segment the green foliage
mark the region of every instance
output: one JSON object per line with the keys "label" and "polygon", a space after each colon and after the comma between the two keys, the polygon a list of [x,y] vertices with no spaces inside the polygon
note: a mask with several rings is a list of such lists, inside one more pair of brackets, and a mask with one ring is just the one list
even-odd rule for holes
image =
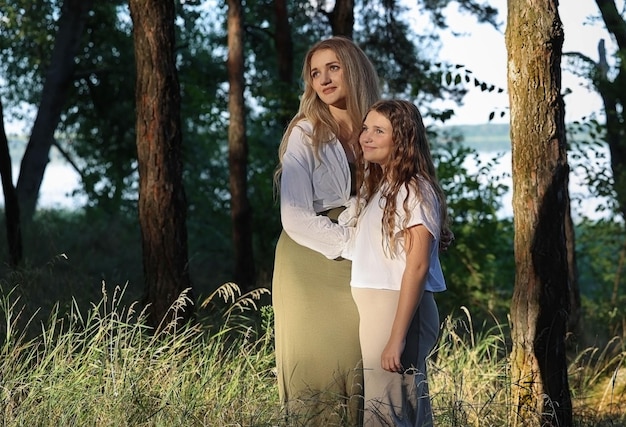
{"label": "green foliage", "polygon": [[623,336],[625,332],[626,316],[622,309],[626,303],[626,295],[623,291],[625,280],[624,273],[626,254],[626,246],[624,224],[620,222],[596,221],[583,220],[576,228],[577,260],[577,266],[579,277],[579,285],[582,295],[583,319],[593,322],[594,328],[583,327],[586,342],[604,342],[614,336]]}
{"label": "green foliage", "polygon": [[[606,135],[605,125],[590,117],[585,120],[569,124],[567,131],[567,138],[569,147],[568,159],[573,174],[581,178],[591,196],[605,201],[596,207],[596,212],[602,213],[607,217],[622,216],[620,205],[620,197],[614,185],[613,173],[611,167],[610,151],[605,139]],[[584,204],[586,201],[573,193],[572,198],[574,203]]]}
{"label": "green foliage", "polygon": [[514,283],[513,230],[512,220],[506,218],[498,219],[498,212],[502,205],[502,197],[509,189],[503,181],[507,175],[496,175],[494,169],[498,162],[498,152],[490,159],[481,159],[477,151],[464,145],[460,135],[453,129],[443,131],[435,137],[433,147],[433,156],[436,160],[438,176],[447,198],[451,227],[456,239],[448,250],[440,255],[448,290],[437,300],[441,302],[442,312],[448,313],[457,305],[467,305],[481,319],[493,312],[499,317],[504,316],[508,311]]}
{"label": "green foliage", "polygon": [[[23,230],[24,249],[27,256],[24,264],[15,269],[3,263],[0,272],[0,286],[6,289],[19,284],[15,292],[24,305],[24,318],[29,318],[38,312],[35,321],[42,321],[41,313],[49,313],[54,305],[59,304],[59,309],[62,313],[71,306],[72,298],[83,303],[97,301],[100,296],[100,284],[104,281],[118,285],[128,284],[128,298],[138,299],[143,291],[140,230],[136,218],[122,215],[109,215],[99,212],[71,212],[59,210],[38,210],[30,228]],[[1,220],[0,231],[0,241],[6,242],[6,225]],[[0,258],[8,259],[6,245],[0,245]]]}
{"label": "green foliage", "polygon": [[[416,31],[412,28],[406,13],[408,7],[394,1],[376,1],[360,5],[356,28],[365,28],[367,31],[355,31],[355,39],[368,55],[376,67],[383,84],[383,96],[411,99],[420,107],[423,115],[444,122],[452,116],[452,110],[439,111],[431,106],[434,101],[448,98],[459,102],[466,91],[462,84],[445,84],[443,76],[453,65],[436,62],[435,48],[438,37],[435,31],[423,32]],[[442,3],[423,2],[422,12],[434,17],[438,15]],[[434,20],[434,24],[440,27],[445,27],[445,20]]]}
{"label": "green foliage", "polygon": [[85,195],[88,207],[112,214],[120,209],[132,211],[137,201],[137,170],[135,136],[135,98],[134,89],[135,77],[132,28],[118,17],[128,12],[114,2],[94,2],[94,8],[89,18],[84,36],[84,48],[78,57],[74,78],[74,92],[63,115],[57,134],[57,144],[78,164],[82,187],[77,193]]}
{"label": "green foliage", "polygon": [[[75,167],[81,178],[81,187],[75,196],[86,195],[86,210],[94,214],[136,216],[138,181],[134,125],[134,61],[131,19],[125,1],[95,2],[83,34],[73,83],[56,135],[56,145]],[[230,279],[231,234],[228,171],[228,136],[225,4],[185,0],[177,6],[176,57],[179,72],[184,159],[184,180],[188,204],[190,267],[195,276],[211,276],[200,284],[201,292],[210,292],[215,288],[202,286],[204,282],[221,283]],[[273,262],[274,244],[280,231],[278,208],[272,194],[272,174],[277,163],[277,148],[286,122],[297,110],[302,59],[309,46],[320,39],[331,35],[327,7],[297,0],[288,3],[292,45],[292,79],[279,78],[277,52],[273,2],[258,0],[243,5],[245,17],[247,132],[249,147],[249,195],[253,213],[254,245],[260,284],[269,284]],[[431,100],[462,93],[462,84],[442,89],[442,77],[447,65],[430,66],[432,58],[420,55],[436,37],[428,34],[412,34],[399,4],[384,2],[378,5],[356,4],[357,9],[366,12],[356,14],[355,38],[373,59],[385,84],[387,96],[404,95],[416,99],[426,108]],[[5,38],[0,43],[0,69],[6,84],[2,89],[8,115],[15,117],[19,104],[37,105],[49,62],[62,2],[4,2],[0,0]],[[424,9],[435,16],[443,5],[427,2]],[[427,114],[444,120],[451,112],[430,110]],[[442,18],[436,25],[446,25]]]}
{"label": "green foliage", "polygon": [[[34,105],[38,103],[43,84],[43,79],[53,50],[54,34],[56,30],[55,20],[60,12],[57,3],[44,0],[0,0],[0,8],[2,19],[0,26],[2,37],[0,37],[0,68],[3,80],[7,83],[0,86],[0,94],[6,104],[5,109],[21,106],[25,103]],[[17,109],[16,114],[21,118]]]}

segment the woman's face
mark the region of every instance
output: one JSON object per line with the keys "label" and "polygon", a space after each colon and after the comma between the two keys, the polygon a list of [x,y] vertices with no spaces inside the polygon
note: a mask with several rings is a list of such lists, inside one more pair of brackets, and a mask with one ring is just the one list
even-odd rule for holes
{"label": "woman's face", "polygon": [[346,98],[347,90],[344,84],[343,75],[343,69],[334,51],[330,49],[317,50],[311,57],[310,66],[310,74],[312,87],[322,101],[328,105],[344,109],[346,108]]}
{"label": "woman's face", "polygon": [[393,128],[390,121],[383,115],[375,111],[370,111],[366,116],[359,139],[359,142],[363,152],[364,159],[370,162],[379,164],[383,166],[388,162],[392,152],[393,146]]}

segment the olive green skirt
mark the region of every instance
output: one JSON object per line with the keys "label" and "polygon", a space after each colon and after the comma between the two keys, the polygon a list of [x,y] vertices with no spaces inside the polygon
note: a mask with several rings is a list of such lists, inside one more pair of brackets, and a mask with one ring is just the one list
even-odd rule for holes
{"label": "olive green skirt", "polygon": [[356,306],[351,295],[350,282],[351,262],[347,260],[329,260],[319,253],[298,244],[283,231],[277,243],[272,292],[275,323],[275,342],[279,394],[289,426],[307,426],[360,425],[362,414],[362,380],[361,357],[358,331],[359,321]]}

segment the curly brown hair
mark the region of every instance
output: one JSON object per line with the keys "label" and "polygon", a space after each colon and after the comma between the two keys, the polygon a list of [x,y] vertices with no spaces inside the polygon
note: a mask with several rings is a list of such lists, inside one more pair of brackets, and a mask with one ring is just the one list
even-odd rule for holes
{"label": "curly brown hair", "polygon": [[377,192],[381,190],[381,199],[384,203],[382,225],[385,247],[389,248],[392,256],[397,253],[397,240],[394,232],[396,217],[396,200],[402,187],[406,188],[406,196],[402,206],[405,213],[402,228],[406,227],[411,218],[411,213],[408,203],[409,194],[414,193],[420,201],[426,205],[426,211],[431,213],[432,217],[437,219],[438,228],[434,237],[439,240],[442,234],[449,234],[447,205],[444,193],[438,181],[423,120],[418,108],[411,102],[402,100],[381,100],[372,105],[368,112],[375,111],[387,118],[392,126],[392,137],[393,145],[389,158],[383,168],[380,164],[364,161],[362,150],[357,151],[357,180],[360,190],[359,196],[368,203]]}

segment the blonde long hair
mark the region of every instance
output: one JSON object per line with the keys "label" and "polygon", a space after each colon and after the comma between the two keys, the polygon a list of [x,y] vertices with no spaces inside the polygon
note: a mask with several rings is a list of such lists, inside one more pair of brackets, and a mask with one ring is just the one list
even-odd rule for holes
{"label": "blonde long hair", "polygon": [[386,243],[385,247],[390,249],[392,255],[397,253],[397,240],[394,232],[396,217],[396,202],[398,194],[402,187],[406,187],[407,195],[402,206],[405,214],[401,228],[405,229],[411,217],[408,201],[409,192],[414,192],[419,200],[425,204],[425,210],[433,219],[438,217],[438,222],[430,222],[437,226],[435,238],[440,239],[442,234],[450,233],[445,195],[438,181],[423,120],[417,107],[409,101],[397,100],[381,100],[372,105],[369,111],[376,111],[388,119],[392,126],[392,135],[393,147],[384,169],[378,164],[364,161],[362,150],[357,150],[357,184],[360,189],[359,195],[368,203],[380,189],[384,203],[382,227]]}
{"label": "blonde long hair", "polygon": [[290,122],[282,138],[278,152],[279,164],[274,175],[275,186],[279,185],[283,157],[286,150],[290,133],[301,120],[306,119],[311,122],[313,131],[310,136],[316,152],[322,144],[332,141],[339,133],[339,125],[333,117],[328,106],[317,95],[312,85],[312,79],[310,73],[312,56],[318,51],[328,49],[334,52],[343,70],[343,82],[347,89],[346,105],[355,139],[357,138],[362,126],[362,120],[369,107],[380,98],[379,80],[374,66],[362,50],[351,40],[345,37],[336,36],[318,42],[310,48],[305,57],[302,72],[302,79],[304,83],[304,90],[300,100],[299,110]]}

